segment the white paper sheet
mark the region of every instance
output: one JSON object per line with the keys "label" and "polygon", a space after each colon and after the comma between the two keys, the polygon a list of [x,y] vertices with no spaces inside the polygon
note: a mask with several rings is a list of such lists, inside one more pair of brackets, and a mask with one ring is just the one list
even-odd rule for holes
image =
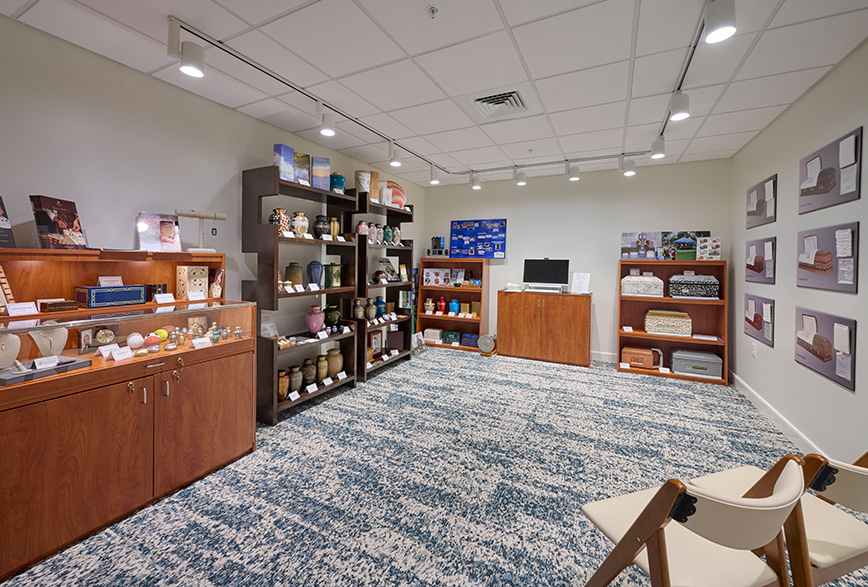
{"label": "white paper sheet", "polygon": [[757,249],[756,245],[750,245],[749,247],[748,258],[749,262],[753,262],[753,261],[757,254]]}
{"label": "white paper sheet", "polygon": [[765,322],[763,325],[763,337],[767,340],[771,342],[773,340],[772,335],[772,324],[769,322]]}
{"label": "white paper sheet", "polygon": [[774,188],[774,180],[770,180],[764,183],[764,196],[767,201],[771,200],[775,197]]}
{"label": "white paper sheet", "polygon": [[767,198],[766,213],[766,217],[771,218],[775,216],[776,206],[776,198]]}
{"label": "white paper sheet", "polygon": [[764,245],[764,256],[765,260],[770,261],[768,260],[773,260],[773,245],[772,241],[767,241],[763,243]]}
{"label": "white paper sheet", "polygon": [[821,161],[819,156],[807,162],[806,168],[807,174],[807,179],[801,184],[801,188],[803,189],[816,187],[819,173],[821,170]]}
{"label": "white paper sheet", "polygon": [[840,377],[848,381],[851,381],[852,361],[852,356],[841,353],[836,353],[836,361],[835,372],[836,376]]}
{"label": "white paper sheet", "polygon": [[748,312],[751,316],[751,318],[756,311],[756,300],[752,299],[748,299]]}
{"label": "white paper sheet", "polygon": [[854,258],[847,258],[845,259],[838,259],[838,272],[837,283],[842,284],[849,285],[854,283]]}
{"label": "white paper sheet", "polygon": [[833,332],[834,346],[835,350],[846,354],[850,354],[850,330],[848,326],[843,324],[835,323]]}
{"label": "white paper sheet", "polygon": [[841,169],[841,181],[840,194],[847,194],[855,191],[857,186],[857,173],[858,165],[851,165]]}
{"label": "white paper sheet", "polygon": [[764,263],[765,267],[765,277],[770,278],[774,277],[774,262],[773,260],[771,261],[767,261]]}
{"label": "white paper sheet", "polygon": [[763,317],[763,321],[769,324],[772,320],[772,304],[768,303],[762,303]]}
{"label": "white paper sheet", "polygon": [[753,211],[757,209],[758,195],[757,190],[750,190],[749,196],[748,211]]}
{"label": "white paper sheet", "polygon": [[855,135],[851,135],[839,142],[839,167],[843,169],[843,168],[856,163],[856,145],[855,141],[856,137]]}
{"label": "white paper sheet", "polygon": [[575,294],[585,294],[589,292],[589,285],[590,273],[573,273],[571,285],[570,293]]}
{"label": "white paper sheet", "polygon": [[836,256],[840,258],[845,257],[852,257],[852,230],[848,228],[849,229],[840,229],[835,231],[836,251]]}

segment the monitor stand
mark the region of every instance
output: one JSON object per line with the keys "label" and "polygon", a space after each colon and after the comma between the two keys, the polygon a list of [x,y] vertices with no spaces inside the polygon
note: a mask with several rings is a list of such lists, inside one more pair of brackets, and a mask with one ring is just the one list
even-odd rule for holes
{"label": "monitor stand", "polygon": [[562,287],[558,285],[553,285],[549,286],[537,284],[531,286],[527,286],[524,291],[530,292],[547,293],[562,293]]}

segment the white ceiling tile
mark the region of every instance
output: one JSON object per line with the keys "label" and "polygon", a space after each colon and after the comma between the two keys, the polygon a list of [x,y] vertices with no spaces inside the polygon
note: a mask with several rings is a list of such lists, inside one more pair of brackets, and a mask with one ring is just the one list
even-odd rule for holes
{"label": "white ceiling tile", "polygon": [[[353,92],[335,81],[329,81],[324,83],[315,85],[306,89],[326,102],[330,103],[352,116],[359,117],[371,115],[379,113],[378,109]],[[308,101],[315,110],[316,103],[312,100],[308,99]]]}
{"label": "white ceiling tile", "polygon": [[495,172],[488,172],[480,174],[484,181],[498,181],[511,180],[513,176],[511,171],[499,171]]}
{"label": "white ceiling tile", "polygon": [[868,28],[868,10],[765,31],[749,57],[737,75],[737,79],[743,79],[836,64],[854,48],[865,39],[865,32]]}
{"label": "white ceiling tile", "polygon": [[715,113],[719,113],[761,107],[792,103],[832,68],[828,66],[771,76],[735,82],[729,85],[720,101],[715,109]]}
{"label": "white ceiling tile", "polygon": [[504,153],[511,159],[515,159],[523,157],[548,156],[562,157],[561,149],[556,139],[551,138],[504,145],[500,146]]}
{"label": "white ceiling tile", "polygon": [[779,0],[735,0],[735,5],[736,27],[739,34],[758,31],[763,27],[771,15]]}
{"label": "white ceiling tile", "polygon": [[716,151],[738,150],[750,141],[759,132],[753,131],[708,137],[694,138],[685,152],[687,154],[704,153],[708,153]]}
{"label": "white ceiling tile", "polygon": [[600,0],[536,0],[532,1],[524,0],[498,0],[511,26],[534,20],[596,3]]}
{"label": "white ceiling tile", "polygon": [[444,153],[438,153],[434,154],[430,154],[425,156],[436,164],[451,170],[452,169],[461,166],[459,162],[449,155]]}
{"label": "white ceiling tile", "polygon": [[382,161],[388,157],[388,151],[378,146],[370,145],[365,145],[341,150],[340,152],[348,156],[356,159],[365,163],[370,164],[376,161]]}
{"label": "white ceiling tile", "polygon": [[424,156],[427,156],[435,153],[439,153],[440,149],[436,147],[426,140],[421,137],[408,137],[410,138],[401,139],[400,144]]}
{"label": "white ceiling tile", "polygon": [[[619,155],[622,151],[619,145],[617,148],[617,153],[614,153],[612,147],[599,149],[585,150],[574,152],[567,152],[567,159],[586,159],[600,157],[610,157]],[[586,167],[593,161],[581,161],[577,163],[580,167],[580,170],[586,169]]]}
{"label": "white ceiling tile", "polygon": [[425,134],[442,131],[472,126],[472,120],[457,106],[450,100],[444,100],[439,102],[394,111],[389,113],[395,119],[416,133]]}
{"label": "white ceiling tile", "polygon": [[666,92],[671,92],[676,86],[687,55],[687,49],[680,49],[638,58],[634,62],[632,97],[643,97],[656,95]]}
{"label": "white ceiling tile", "polygon": [[554,113],[549,116],[558,136],[624,127],[626,100],[603,105]]}
{"label": "white ceiling tile", "polygon": [[545,117],[541,115],[531,117],[483,124],[481,128],[496,144],[503,144],[535,139],[551,137],[553,133],[549,124]]}
{"label": "white ceiling tile", "polygon": [[772,22],[771,26],[776,27],[788,25],[842,13],[866,8],[866,0],[824,0],[820,2],[813,0],[786,0]]}
{"label": "white ceiling tile", "polygon": [[[660,129],[660,124],[653,123],[628,127],[626,137],[626,144],[633,146],[640,145],[638,150],[646,150],[650,148],[650,144],[658,138]],[[630,151],[633,149],[627,148],[626,151]]]}
{"label": "white ceiling tile", "polygon": [[628,61],[618,63],[536,81],[536,85],[548,113],[625,100],[627,91]]}
{"label": "white ceiling tile", "polygon": [[372,116],[362,117],[361,120],[389,136],[396,139],[402,139],[411,137],[416,134],[405,126],[400,123],[388,114],[378,114]]}
{"label": "white ceiling tile", "polygon": [[294,133],[311,128],[316,124],[313,118],[280,100],[273,98],[265,100],[238,108],[239,111],[259,119],[280,128]]}
{"label": "white ceiling tile", "polygon": [[[541,167],[532,167],[525,169],[526,175],[529,177],[541,177],[562,174],[564,170],[563,163],[558,163],[557,165]],[[564,178],[567,182],[566,178]]]}
{"label": "white ceiling tile", "polygon": [[629,107],[629,124],[634,125],[655,122],[662,122],[666,116],[672,94],[668,93],[663,95],[653,96],[637,99],[631,99]]}
{"label": "white ceiling tile", "polygon": [[703,9],[703,4],[694,0],[655,0],[651,2],[643,2],[640,6],[639,26],[636,52],[637,56],[641,56],[677,48],[685,48],[690,46],[702,15]]}
{"label": "white ceiling tile", "polygon": [[788,106],[774,106],[749,110],[712,115],[707,117],[697,136],[711,136],[739,132],[761,130],[785,110]]}
{"label": "white ceiling tile", "polygon": [[696,133],[705,118],[701,116],[692,116],[685,120],[675,122],[669,121],[666,126],[664,135],[667,140],[691,139]]}
{"label": "white ceiling tile", "polygon": [[401,61],[340,79],[340,83],[351,89],[382,110],[391,110],[408,107],[445,98],[445,95],[410,59]]}
{"label": "white ceiling tile", "polygon": [[210,0],[153,0],[138,2],[119,2],[115,0],[76,0],[82,4],[90,7],[162,43],[166,43],[168,34],[168,25],[167,18],[171,15],[217,39],[221,40],[249,28],[247,24]]}
{"label": "white ceiling tile", "polygon": [[424,136],[426,140],[444,152],[487,146],[491,145],[492,141],[477,127],[474,127],[433,134],[429,134]]}
{"label": "white ceiling tile", "polygon": [[11,16],[20,8],[24,6],[29,3],[29,0],[0,0],[0,13],[7,16]]}
{"label": "white ceiling tile", "polygon": [[407,52],[413,55],[460,42],[500,29],[503,25],[492,0],[478,0],[471,2],[459,2],[437,3],[438,11],[433,19],[427,11],[428,4],[403,0],[361,0],[362,5],[392,36]]}
{"label": "white ceiling tile", "polygon": [[336,133],[335,136],[329,137],[324,136],[319,132],[319,128],[313,128],[313,129],[297,132],[298,136],[306,139],[330,149],[336,150],[365,145],[362,141],[346,133]]}
{"label": "white ceiling tile", "polygon": [[315,102],[307,96],[295,91],[290,92],[277,96],[278,99],[290,105],[309,116],[315,123],[316,109],[316,102]]}
{"label": "white ceiling tile", "polygon": [[232,39],[226,44],[246,56],[301,87],[307,87],[326,80],[327,76],[310,65],[277,42],[259,31],[254,30]]}
{"label": "white ceiling tile", "polygon": [[269,98],[237,108],[238,111],[256,118],[260,118],[286,111],[290,107],[285,103],[275,98]]}
{"label": "white ceiling tile", "polygon": [[430,178],[430,173],[427,171],[413,171],[406,173],[402,173],[398,175],[401,179],[409,182],[428,187]]}
{"label": "white ceiling tile", "polygon": [[19,20],[29,25],[143,72],[149,72],[175,60],[166,54],[166,47],[155,41],[130,29],[118,25],[102,15],[65,0],[42,0],[25,12]]}
{"label": "white ceiling tile", "polygon": [[[665,155],[664,160],[670,163],[675,162],[675,159],[682,154],[689,143],[690,139],[671,140],[666,138],[664,151]],[[647,142],[631,144],[629,142],[624,149],[625,153],[634,152],[649,151],[651,145]]]}
{"label": "white ceiling tile", "polygon": [[269,95],[274,96],[284,94],[289,90],[288,86],[268,75],[250,66],[231,55],[215,48],[209,48],[205,53],[206,75],[212,68],[218,70],[227,75],[245,83]]}
{"label": "white ceiling tile", "polygon": [[471,166],[485,164],[489,166],[508,165],[510,160],[506,157],[501,149],[495,146],[474,149],[454,151],[449,152],[451,156],[461,164]]}
{"label": "white ceiling tile", "polygon": [[182,73],[177,67],[168,67],[154,74],[155,77],[211,100],[232,108],[258,101],[267,97],[266,94],[246,85],[215,70],[209,71],[203,78],[194,78]]}
{"label": "white ceiling tile", "polygon": [[254,1],[246,0],[214,0],[219,4],[223,6],[244,20],[251,24],[257,24],[287,12],[300,6],[309,0],[258,0]]}
{"label": "white ceiling tile", "polygon": [[614,129],[566,136],[559,138],[565,152],[571,156],[572,153],[594,150],[602,150],[612,148],[620,148],[623,141],[623,129]]}
{"label": "white ceiling tile", "polygon": [[261,29],[310,63],[333,77],[337,77],[372,67],[404,57],[403,51],[393,42],[350,0],[321,0],[264,26]]}
{"label": "white ceiling tile", "polygon": [[732,76],[756,36],[756,32],[732,37],[725,42],[714,44],[701,43],[697,48],[683,86],[684,90],[728,82]]}
{"label": "white ceiling tile", "polygon": [[513,33],[532,77],[536,79],[611,63],[629,58],[632,32],[633,0],[609,0],[570,12],[515,28]]}
{"label": "white ceiling tile", "polygon": [[[720,96],[725,86],[723,85],[716,85],[691,90],[686,92],[689,96],[689,110],[692,118],[704,116],[708,114]],[[668,113],[668,104],[666,111]]]}
{"label": "white ceiling tile", "polygon": [[417,62],[449,95],[456,96],[480,91],[528,80],[517,52],[507,33],[500,32],[416,57]]}
{"label": "white ceiling tile", "polygon": [[679,163],[719,159],[726,159],[730,158],[738,152],[738,149],[732,149],[728,150],[699,153],[691,153],[682,155],[679,159]]}
{"label": "white ceiling tile", "polygon": [[335,124],[337,131],[349,134],[359,139],[367,144],[371,144],[381,142],[384,140],[381,136],[354,122],[344,119],[344,120]]}
{"label": "white ceiling tile", "polygon": [[517,166],[533,165],[551,162],[554,157],[550,156],[528,156],[525,153],[525,157],[512,158],[512,163]]}

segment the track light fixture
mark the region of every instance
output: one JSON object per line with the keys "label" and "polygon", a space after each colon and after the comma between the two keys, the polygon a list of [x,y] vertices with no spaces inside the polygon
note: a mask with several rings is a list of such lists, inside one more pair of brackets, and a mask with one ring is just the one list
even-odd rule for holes
{"label": "track light fixture", "polygon": [[202,46],[190,41],[185,41],[181,43],[180,62],[180,70],[188,76],[199,78],[203,77],[205,68],[204,63],[204,50]]}
{"label": "track light fixture", "polygon": [[472,188],[474,190],[480,190],[481,188],[481,178],[477,175],[475,173],[471,172],[470,177]]}
{"label": "track light fixture", "polygon": [[517,167],[514,167],[514,178],[516,185],[521,186],[525,186],[527,182],[527,178],[526,174]]}
{"label": "track light fixture", "polygon": [[394,141],[390,141],[389,146],[389,151],[390,165],[393,167],[400,167],[402,164],[400,158],[400,150],[395,147]]}
{"label": "track light fixture", "polygon": [[651,150],[651,159],[660,159],[665,157],[665,137],[661,135],[652,143]]}
{"label": "track light fixture", "polygon": [[689,95],[677,90],[672,96],[670,106],[670,121],[678,121],[686,119],[690,116],[689,109]]}
{"label": "track light fixture", "polygon": [[729,38],[736,32],[735,11],[734,0],[711,0],[706,4],[705,11],[704,22],[705,37],[704,39],[706,43],[717,43]]}
{"label": "track light fixture", "polygon": [[631,160],[625,162],[623,168],[623,175],[626,177],[631,177],[636,175],[635,166],[635,162]]}
{"label": "track light fixture", "polygon": [[334,114],[324,112],[324,106],[323,101],[319,100],[316,107],[316,117],[319,122],[320,120],[320,134],[330,137],[335,135]]}
{"label": "track light fixture", "polygon": [[571,163],[567,161],[565,164],[565,174],[570,181],[579,181],[580,179],[578,166]]}
{"label": "track light fixture", "polygon": [[430,165],[430,179],[429,183],[432,185],[437,185],[441,182],[438,177],[437,170],[432,162]]}

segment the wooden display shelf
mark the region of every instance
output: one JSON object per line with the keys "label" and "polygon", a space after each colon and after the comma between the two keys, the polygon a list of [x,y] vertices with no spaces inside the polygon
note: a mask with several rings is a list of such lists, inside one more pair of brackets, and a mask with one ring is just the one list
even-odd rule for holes
{"label": "wooden display shelf", "polygon": [[[334,334],[322,339],[315,337],[309,340],[310,342],[280,349],[278,345],[278,355],[283,355],[292,353],[301,349],[313,348],[324,343],[333,342],[345,339],[350,338],[354,335],[354,331],[344,333]],[[306,331],[288,336],[295,337],[308,337],[313,336],[307,331]],[[276,344],[278,339],[270,339],[275,341]]]}
{"label": "wooden display shelf", "polygon": [[388,360],[382,360],[385,354],[375,359],[371,367],[365,366],[365,372],[370,373],[380,368],[393,363],[399,360],[410,356],[410,350],[405,350],[394,356],[389,356]]}
{"label": "wooden display shelf", "polygon": [[448,291],[457,293],[464,292],[481,293],[484,289],[480,286],[462,286],[458,287],[452,286],[436,286],[424,285],[419,288],[425,290]]}
{"label": "wooden display shelf", "polygon": [[277,411],[281,412],[314,398],[327,392],[342,386],[355,383],[355,377],[348,375],[345,379],[335,381],[331,384],[326,386],[318,386],[317,390],[313,392],[307,392],[303,391],[299,392],[300,396],[297,400],[285,400],[277,404]]}
{"label": "wooden display shelf", "polygon": [[309,291],[311,290],[306,290],[303,292],[281,293],[276,296],[281,299],[288,298],[302,297],[315,295],[345,293],[355,293],[355,287],[347,286],[348,287],[334,288],[324,288],[317,290]]}
{"label": "wooden display shelf", "polygon": [[458,316],[441,315],[431,314],[426,314],[421,315],[426,319],[460,322],[479,323],[481,322],[481,318],[477,316],[470,318],[462,318]]}
{"label": "wooden display shelf", "polygon": [[403,281],[399,282],[389,282],[385,284],[380,283],[374,284],[368,284],[367,287],[369,289],[376,289],[398,287],[403,287],[412,286],[414,282],[408,281]]}
{"label": "wooden display shelf", "polygon": [[403,251],[411,251],[413,247],[409,246],[399,246],[387,244],[377,243],[373,243],[368,240],[366,245],[370,248],[379,248],[388,250]]}
{"label": "wooden display shelf", "polygon": [[280,179],[279,169],[276,165],[243,171],[243,188],[248,195],[258,197],[278,195],[283,195],[315,202],[341,205],[349,209],[356,207],[356,196],[349,194],[339,194],[335,192],[320,189]]}
{"label": "wooden display shelf", "polygon": [[353,188],[346,190],[346,193],[358,198],[358,204],[356,212],[360,214],[375,214],[387,216],[387,224],[391,225],[403,223],[412,223],[414,215],[412,210],[401,209],[397,207],[388,206],[372,201],[369,196],[369,192],[358,192]]}
{"label": "wooden display shelf", "polygon": [[151,302],[143,304],[97,308],[80,308],[75,310],[52,312],[42,312],[21,316],[0,316],[0,324],[7,325],[11,322],[35,320],[54,320],[60,322],[67,322],[90,319],[119,317],[140,314],[143,318],[147,315],[154,316],[158,314],[157,309],[162,308],[174,307],[183,311],[185,307],[177,308],[181,305],[186,306],[192,304],[211,304],[215,302],[224,303],[224,298],[207,298],[198,301],[179,300],[174,303],[166,304],[158,304]]}
{"label": "wooden display shelf", "polygon": [[444,348],[455,349],[471,352],[480,352],[478,347],[474,347],[457,344],[457,345],[442,343],[438,343],[429,341],[425,341],[425,345],[427,346]]}
{"label": "wooden display shelf", "polygon": [[621,372],[640,374],[673,379],[677,379],[689,381],[715,384],[722,385],[727,385],[727,382],[722,379],[693,376],[680,374],[671,372],[667,373],[652,369],[630,368],[623,368],[619,366],[617,370]]}
{"label": "wooden display shelf", "polygon": [[725,300],[715,298],[678,298],[674,297],[634,296],[623,295],[619,298],[624,301],[675,304],[705,305],[712,306],[725,306]]}
{"label": "wooden display shelf", "polygon": [[388,320],[382,323],[374,324],[366,319],[356,319],[356,322],[363,325],[366,330],[370,330],[387,326],[390,324],[396,324],[408,321],[410,320],[410,316],[408,315],[399,314],[397,319],[393,320]]}
{"label": "wooden display shelf", "polygon": [[355,246],[355,240],[342,242],[335,240],[328,240],[312,238],[311,239],[279,236],[278,241],[282,243],[305,244],[316,245],[347,246],[351,247]]}
{"label": "wooden display shelf", "polygon": [[715,341],[693,338],[693,336],[685,336],[661,334],[649,333],[639,330],[634,330],[630,332],[619,330],[619,337],[626,338],[639,338],[652,340],[669,341],[679,343],[715,346],[726,346],[726,340],[719,338]]}

